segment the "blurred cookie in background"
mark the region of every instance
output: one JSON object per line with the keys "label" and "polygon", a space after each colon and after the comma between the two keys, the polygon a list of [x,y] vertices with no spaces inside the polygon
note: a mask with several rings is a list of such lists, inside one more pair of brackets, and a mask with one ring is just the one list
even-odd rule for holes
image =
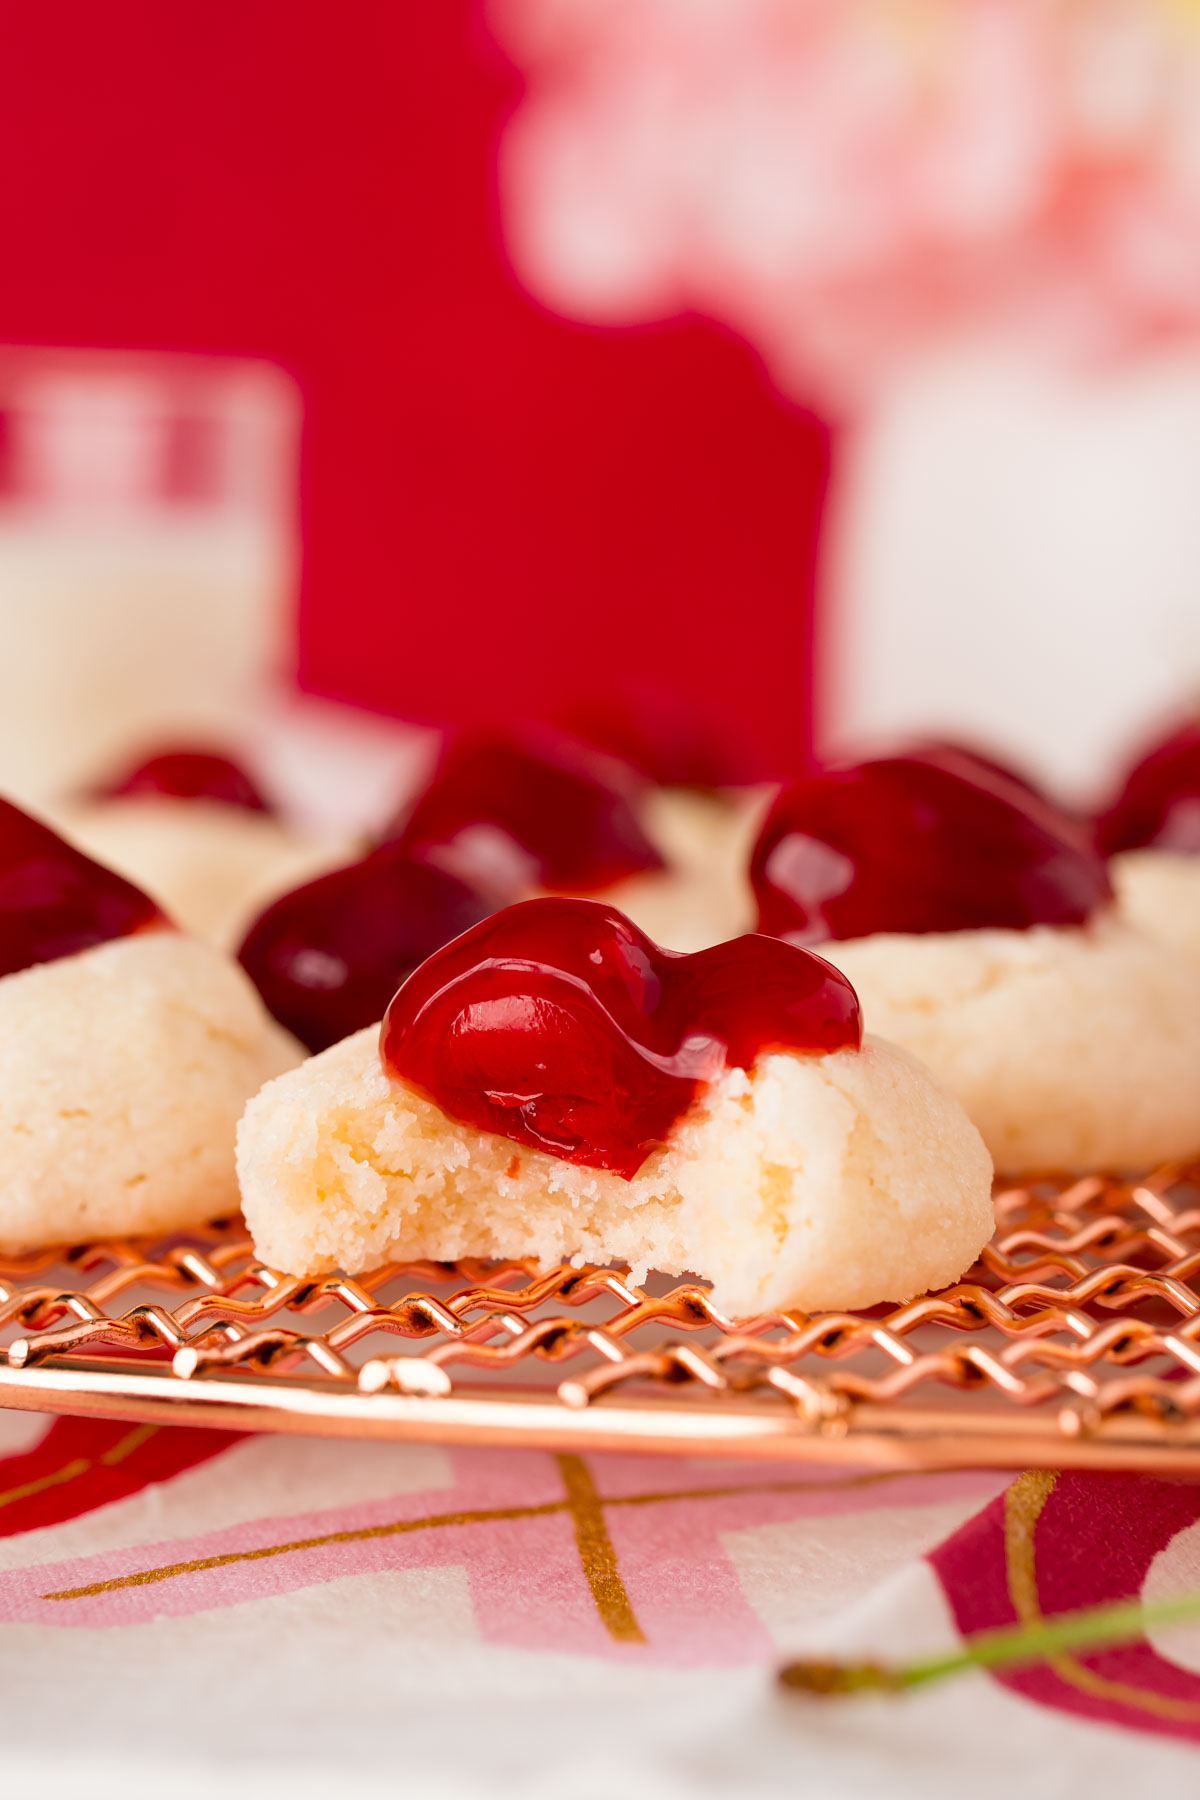
{"label": "blurred cookie in background", "polygon": [[49,808],[54,824],[87,853],[138,883],[190,932],[227,947],[235,945],[250,918],[272,897],[339,864],[354,853],[352,843],[301,833],[281,817],[250,773],[223,751],[210,747],[189,746],[161,750],[125,769],[88,793]]}
{"label": "blurred cookie in background", "polygon": [[496,905],[546,893],[609,899],[666,948],[687,952],[720,942],[747,926],[753,910],[745,869],[762,808],[753,789],[748,799],[690,787],[657,785],[619,758],[567,735],[537,726],[461,734],[448,740],[430,779],[381,835],[495,896]]}
{"label": "blurred cookie in background", "polygon": [[645,825],[667,864],[662,873],[632,876],[612,889],[610,899],[652,938],[666,948],[691,954],[754,928],[755,904],[748,874],[750,853],[775,789],[767,786],[708,794],[688,788],[653,788],[644,801]]}
{"label": "blurred cookie in background", "polygon": [[1122,915],[1148,935],[1169,945],[1200,968],[1200,720],[1190,719],[1151,746],[1127,772],[1124,783],[1096,820],[1096,841],[1101,852],[1109,858],[1110,875]]}
{"label": "blurred cookie in background", "polygon": [[813,948],[852,980],[868,1028],[919,1057],[963,1103],[1003,1175],[1026,1175],[1049,1169],[1130,1171],[1194,1154],[1200,1146],[1200,978],[1179,955],[1117,916],[1107,869],[1085,827],[1008,780],[952,762],[897,757],[829,770],[782,790],[756,843],[751,868],[761,929]]}

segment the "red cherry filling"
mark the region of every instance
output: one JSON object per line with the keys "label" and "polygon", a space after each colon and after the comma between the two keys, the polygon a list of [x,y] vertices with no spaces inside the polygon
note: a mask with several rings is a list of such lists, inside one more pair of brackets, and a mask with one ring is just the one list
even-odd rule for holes
{"label": "red cherry filling", "polygon": [[0,799],[0,976],[65,957],[109,941],[170,924],[156,905],[134,885],[76,850],[50,829],[8,802]]}
{"label": "red cherry filling", "polygon": [[749,1068],[763,1051],[788,1050],[818,1054],[861,1045],[858,999],[846,978],[816,956],[769,938],[748,935],[687,957],[660,949],[615,909],[598,902],[546,897],[509,906],[436,953],[408,979],[388,1008],[380,1037],[385,1069],[436,1102],[450,1117],[566,1160],[632,1177],[690,1106],[702,1085],[728,1066]]}
{"label": "red cherry filling", "polygon": [[534,885],[574,892],[604,888],[638,872],[662,868],[662,859],[641,828],[634,809],[637,783],[621,766],[562,738],[477,735],[460,738],[448,747],[429,787],[387,833],[412,850],[427,854],[469,878],[484,881],[508,898]]}
{"label": "red cherry filling", "polygon": [[896,757],[833,771],[786,788],[777,798],[753,851],[751,873],[762,930],[806,942],[856,938],[876,933],[927,933],[995,927],[1014,929],[1082,924],[1113,897],[1104,864],[1071,820],[1005,778],[991,778],[981,769],[971,778],[947,761]]}
{"label": "red cherry filling", "polygon": [[134,797],[149,796],[213,801],[254,811],[267,812],[272,810],[250,778],[239,765],[220,753],[192,750],[176,750],[155,754],[97,792],[99,797]]}
{"label": "red cherry filling", "polygon": [[486,916],[492,908],[484,898],[450,874],[413,858],[399,845],[385,845],[350,867],[338,869],[286,894],[267,907],[251,927],[239,950],[239,958],[273,1016],[314,1052],[322,1049],[355,1031],[380,1020],[397,987],[427,956]]}
{"label": "red cherry filling", "polygon": [[1156,746],[1129,772],[1122,791],[1096,822],[1096,838],[1102,853],[1111,856],[1130,849],[1149,847],[1186,854],[1200,854],[1200,722],[1192,722],[1177,730]]}

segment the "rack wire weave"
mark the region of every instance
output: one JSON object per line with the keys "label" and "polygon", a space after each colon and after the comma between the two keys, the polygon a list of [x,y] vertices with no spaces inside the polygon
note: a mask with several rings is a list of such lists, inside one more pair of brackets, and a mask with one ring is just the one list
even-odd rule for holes
{"label": "rack wire weave", "polygon": [[1029,1462],[1200,1472],[1200,1162],[1161,1169],[1141,1181],[1053,1177],[996,1192],[997,1234],[963,1283],[904,1305],[858,1313],[771,1312],[738,1321],[720,1313],[699,1281],[638,1288],[620,1267],[540,1270],[526,1262],[392,1265],[360,1277],[295,1278],[259,1263],[239,1219],[162,1239],[101,1242],[0,1258],[0,1404],[280,1430],[925,1464]]}

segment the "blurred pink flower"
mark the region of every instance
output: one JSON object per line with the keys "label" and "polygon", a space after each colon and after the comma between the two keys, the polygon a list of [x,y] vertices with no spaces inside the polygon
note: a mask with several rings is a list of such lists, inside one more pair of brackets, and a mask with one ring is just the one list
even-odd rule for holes
{"label": "blurred pink flower", "polygon": [[841,410],[861,404],[900,362],[932,339],[980,329],[1024,333],[1057,354],[1093,358],[1200,327],[1200,9],[1195,0],[492,0],[492,23],[530,82],[504,142],[501,169],[509,244],[521,277],[552,307],[596,322],[630,322],[695,309],[727,320],[759,346],[785,389]]}

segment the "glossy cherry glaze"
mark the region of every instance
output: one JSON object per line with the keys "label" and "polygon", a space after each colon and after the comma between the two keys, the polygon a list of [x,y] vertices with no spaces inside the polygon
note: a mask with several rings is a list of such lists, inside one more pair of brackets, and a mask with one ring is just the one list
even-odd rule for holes
{"label": "glossy cherry glaze", "polygon": [[877,933],[932,933],[993,927],[1013,929],[1082,924],[1113,898],[1105,866],[1076,823],[1005,778],[991,778],[981,769],[975,779],[939,761],[893,758],[827,772],[784,788],[769,813],[751,858],[751,877],[759,907],[759,929],[807,943],[862,937]]}
{"label": "glossy cherry glaze", "polygon": [[598,902],[548,897],[519,903],[497,914],[428,959],[401,988],[385,1015],[380,1050],[386,1070],[431,1099],[450,1117],[563,1159],[632,1177],[693,1102],[701,1086],[729,1066],[749,1068],[761,1053],[775,1049],[819,1054],[861,1044],[859,1004],[849,981],[818,957],[767,937],[749,935],[689,956],[661,950],[618,911]]}
{"label": "glossy cherry glaze", "polygon": [[231,759],[219,753],[196,750],[173,750],[157,754],[140,763],[116,780],[95,791],[98,797],[163,797],[192,800],[207,800],[258,812],[268,812],[272,810],[245,771]]}
{"label": "glossy cherry glaze", "polygon": [[486,916],[491,903],[452,875],[410,856],[401,846],[387,844],[347,868],[338,869],[280,897],[259,916],[247,934],[237,955],[273,1016],[314,1052],[361,1028],[378,1022],[399,985],[422,960]]}
{"label": "glossy cherry glaze", "polygon": [[1184,725],[1154,747],[1130,771],[1121,792],[1096,821],[1096,840],[1103,854],[1111,856],[1127,850],[1148,847],[1190,855],[1200,855],[1200,721]]}
{"label": "glossy cherry glaze", "polygon": [[104,943],[154,928],[165,928],[170,924],[156,904],[130,882],[82,854],[51,830],[10,803],[0,799],[0,976],[63,958]]}
{"label": "glossy cherry glaze", "polygon": [[449,745],[430,784],[408,813],[394,822],[385,835],[440,862],[465,878],[482,882],[507,900],[538,886],[575,893],[604,889],[633,874],[663,867],[661,857],[640,826],[635,809],[639,786],[629,770],[573,742],[550,735],[476,735],[459,738]]}

